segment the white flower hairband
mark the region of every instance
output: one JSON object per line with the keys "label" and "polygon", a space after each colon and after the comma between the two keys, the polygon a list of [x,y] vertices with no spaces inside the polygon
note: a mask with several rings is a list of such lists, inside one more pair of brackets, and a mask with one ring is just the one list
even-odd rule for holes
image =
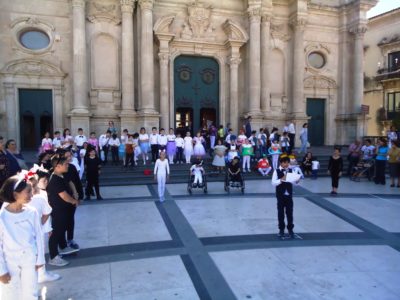
{"label": "white flower hairband", "polygon": [[18,178],[18,180],[15,184],[13,188],[14,192],[16,190],[21,183],[23,181],[27,182],[30,179],[37,174],[37,171],[45,171],[45,169],[42,164],[41,166],[34,164],[34,165],[29,171],[25,170],[23,170],[17,174]]}

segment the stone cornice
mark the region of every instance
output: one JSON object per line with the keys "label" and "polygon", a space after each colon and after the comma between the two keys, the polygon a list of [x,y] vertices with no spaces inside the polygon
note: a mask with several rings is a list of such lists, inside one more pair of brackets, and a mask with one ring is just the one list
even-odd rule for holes
{"label": "stone cornice", "polygon": [[71,0],[72,6],[73,7],[79,7],[84,8],[85,6],[86,0]]}
{"label": "stone cornice", "polygon": [[250,20],[250,22],[259,22],[261,21],[261,17],[262,13],[261,8],[255,7],[257,8],[255,8],[252,7],[247,10],[247,14]]}

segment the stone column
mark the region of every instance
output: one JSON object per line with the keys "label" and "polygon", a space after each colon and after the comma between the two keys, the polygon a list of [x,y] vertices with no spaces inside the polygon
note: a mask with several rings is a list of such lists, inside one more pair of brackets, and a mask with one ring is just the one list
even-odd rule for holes
{"label": "stone column", "polygon": [[260,113],[261,82],[260,63],[260,53],[261,47],[260,40],[261,12],[260,8],[250,8],[248,12],[250,24],[250,45],[249,50],[250,54],[249,59],[248,83],[249,89],[249,107],[248,114],[253,116],[261,114]]}
{"label": "stone column", "polygon": [[141,51],[141,72],[140,76],[141,90],[141,105],[140,109],[141,113],[146,114],[157,114],[157,111],[155,110],[154,87],[154,68],[153,45],[153,0],[140,0],[139,3],[141,10],[141,45],[140,43]]}
{"label": "stone column", "polygon": [[17,145],[19,149],[21,145],[21,140],[20,133],[18,129],[20,125],[17,125],[18,116],[17,109],[17,102],[15,96],[16,91],[13,82],[16,79],[12,77],[12,78],[3,83],[4,96],[5,104],[5,112],[4,116],[6,120],[7,128],[6,135],[9,139],[12,138],[17,140]]}
{"label": "stone column", "polygon": [[238,100],[239,102],[238,95],[238,67],[241,62],[241,59],[237,57],[232,57],[229,59],[230,71],[230,108],[229,115],[230,113],[230,118],[228,119],[231,124],[232,128],[234,132],[238,132],[238,123],[239,117]]}
{"label": "stone column", "polygon": [[90,116],[88,108],[88,79],[87,56],[86,51],[87,47],[86,42],[85,13],[85,0],[72,0],[73,20],[73,99],[73,106],[69,115],[71,118],[71,133],[75,135],[77,128],[82,127],[87,134],[89,131],[89,118]]}
{"label": "stone column", "polygon": [[169,104],[169,82],[168,78],[169,54],[167,53],[159,53],[160,73],[160,115],[161,117],[160,126],[166,129],[170,127],[175,127],[170,123]]}
{"label": "stone column", "polygon": [[306,23],[306,19],[304,18],[295,17],[292,21],[293,31],[294,29],[293,52],[293,67],[292,71],[293,76],[292,95],[292,106],[291,111],[294,118],[305,116],[304,84],[305,57],[304,54],[304,31]]}
{"label": "stone column", "polygon": [[135,123],[134,98],[134,43],[133,22],[134,0],[120,0],[122,17],[122,89],[122,99],[121,112],[119,116],[121,120],[121,130],[128,128],[133,128],[136,122]]}
{"label": "stone column", "polygon": [[351,106],[350,111],[355,114],[359,114],[361,110],[361,106],[363,102],[364,88],[364,70],[363,66],[364,50],[363,45],[364,39],[364,35],[367,30],[365,26],[358,26],[350,30],[354,35],[354,42],[353,65],[353,96],[351,97],[353,101]]}
{"label": "stone column", "polygon": [[262,16],[261,35],[261,48],[262,52],[261,57],[261,111],[265,114],[270,113],[270,85],[268,76],[269,72],[270,48],[270,28],[271,16],[267,14]]}

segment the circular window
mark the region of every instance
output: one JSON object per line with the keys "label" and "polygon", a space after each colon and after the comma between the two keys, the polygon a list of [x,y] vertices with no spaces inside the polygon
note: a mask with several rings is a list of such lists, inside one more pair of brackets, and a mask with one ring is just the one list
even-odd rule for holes
{"label": "circular window", "polygon": [[50,43],[50,39],[48,35],[44,32],[36,29],[35,30],[31,30],[25,31],[24,32],[20,34],[19,40],[22,45],[23,46],[28,49],[33,50],[40,50],[48,47]]}
{"label": "circular window", "polygon": [[313,52],[308,55],[308,61],[311,67],[312,66],[314,68],[319,69],[323,68],[326,62],[325,63],[325,58],[321,53],[317,52]]}

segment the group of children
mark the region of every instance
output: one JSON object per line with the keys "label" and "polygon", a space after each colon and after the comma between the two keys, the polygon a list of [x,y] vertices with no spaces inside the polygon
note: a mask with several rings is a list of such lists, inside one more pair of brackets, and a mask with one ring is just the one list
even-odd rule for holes
{"label": "group of children", "polygon": [[0,265],[1,299],[39,299],[38,283],[54,281],[60,279],[59,275],[46,270],[45,250],[48,245],[50,259],[48,263],[55,266],[64,266],[69,263],[62,257],[79,251],[79,245],[73,240],[74,234],[74,217],[76,208],[79,204],[81,189],[79,175],[71,160],[72,155],[69,149],[59,150],[50,159],[51,170],[47,170],[44,166],[35,165],[28,171],[24,170],[18,174],[8,178],[0,188],[0,200],[2,204],[0,212]]}

